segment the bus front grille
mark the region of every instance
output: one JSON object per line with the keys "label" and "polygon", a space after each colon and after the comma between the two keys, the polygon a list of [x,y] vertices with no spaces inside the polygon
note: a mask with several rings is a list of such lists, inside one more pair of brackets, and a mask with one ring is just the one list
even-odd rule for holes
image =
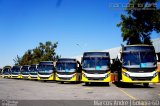
{"label": "bus front grille", "polygon": [[134,81],[151,81],[153,77],[132,77],[130,78]]}
{"label": "bus front grille", "polygon": [[48,79],[50,77],[40,77],[40,79]]}
{"label": "bus front grille", "polygon": [[57,77],[61,80],[70,80],[72,78],[68,77],[70,78],[66,77],[68,78],[64,77]]}
{"label": "bus front grille", "polygon": [[105,77],[87,77],[88,80],[104,80]]}

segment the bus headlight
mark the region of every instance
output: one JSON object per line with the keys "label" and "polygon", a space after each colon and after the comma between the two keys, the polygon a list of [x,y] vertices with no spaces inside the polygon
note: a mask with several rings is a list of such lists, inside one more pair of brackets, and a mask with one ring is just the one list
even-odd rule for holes
{"label": "bus headlight", "polygon": [[106,75],[105,78],[109,77],[110,75],[110,73]]}
{"label": "bus headlight", "polygon": [[77,75],[75,73],[71,78],[73,78]]}
{"label": "bus headlight", "polygon": [[153,74],[153,77],[155,77],[159,74],[157,72]]}
{"label": "bus headlight", "polygon": [[58,77],[58,74],[56,72],[55,76]]}
{"label": "bus headlight", "polygon": [[50,77],[53,77],[53,74],[51,74]]}
{"label": "bus headlight", "polygon": [[128,77],[130,77],[130,75],[128,73],[124,72],[123,73],[124,75]]}
{"label": "bus headlight", "polygon": [[85,77],[88,77],[83,73],[81,74]]}

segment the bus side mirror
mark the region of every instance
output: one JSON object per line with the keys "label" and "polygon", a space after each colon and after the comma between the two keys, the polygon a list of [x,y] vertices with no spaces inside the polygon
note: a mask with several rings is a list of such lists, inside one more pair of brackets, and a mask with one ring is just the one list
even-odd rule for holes
{"label": "bus side mirror", "polygon": [[82,64],[83,57],[81,57],[81,62]]}
{"label": "bus side mirror", "polygon": [[156,60],[158,61],[159,60],[158,55],[157,53],[156,55]]}

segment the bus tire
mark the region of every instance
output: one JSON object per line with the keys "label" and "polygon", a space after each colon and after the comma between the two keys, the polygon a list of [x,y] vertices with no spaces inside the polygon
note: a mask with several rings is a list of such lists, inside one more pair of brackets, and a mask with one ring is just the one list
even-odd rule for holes
{"label": "bus tire", "polygon": [[107,82],[106,85],[109,86],[109,82]]}
{"label": "bus tire", "polygon": [[64,84],[63,80],[62,82],[61,80],[61,84]]}
{"label": "bus tire", "polygon": [[88,86],[89,84],[89,82],[85,82],[85,85]]}
{"label": "bus tire", "polygon": [[144,88],[145,87],[149,87],[149,83],[143,83]]}

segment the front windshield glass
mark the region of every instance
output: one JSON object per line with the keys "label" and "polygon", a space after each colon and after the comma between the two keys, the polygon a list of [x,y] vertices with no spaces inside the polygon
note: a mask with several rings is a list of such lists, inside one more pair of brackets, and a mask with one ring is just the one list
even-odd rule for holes
{"label": "front windshield glass", "polygon": [[74,72],[76,69],[76,63],[57,63],[56,67],[58,72]]}
{"label": "front windshield glass", "polygon": [[29,70],[26,66],[26,68],[22,68],[21,71],[23,72],[27,72],[28,74]]}
{"label": "front windshield glass", "polygon": [[28,69],[32,72],[36,72],[37,70],[37,68],[35,67],[31,67]]}
{"label": "front windshield glass", "polygon": [[128,53],[123,53],[122,56],[122,60],[123,64],[122,62],[123,66],[140,67],[154,67],[154,63],[156,62],[156,57],[154,52],[132,52]]}
{"label": "front windshield glass", "polygon": [[52,72],[54,67],[53,65],[39,65],[38,68],[39,71]]}
{"label": "front windshield glass", "polygon": [[4,75],[6,73],[10,73],[10,69],[9,68],[5,68],[3,71]]}
{"label": "front windshield glass", "polygon": [[82,68],[83,68],[87,70],[107,70],[109,67],[110,62],[109,58],[104,58],[98,57],[94,58],[96,57],[88,57],[90,58],[85,58],[83,59]]}
{"label": "front windshield glass", "polygon": [[14,72],[20,72],[20,68],[12,68],[11,71]]}

